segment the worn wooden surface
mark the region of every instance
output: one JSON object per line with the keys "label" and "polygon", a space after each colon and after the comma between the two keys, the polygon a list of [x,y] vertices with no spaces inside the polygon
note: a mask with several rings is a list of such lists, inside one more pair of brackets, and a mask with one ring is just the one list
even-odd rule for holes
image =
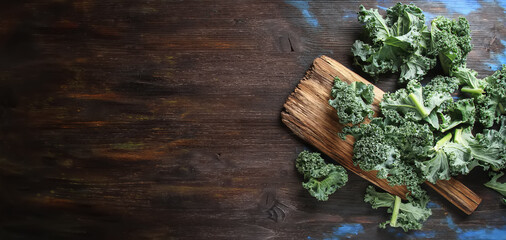
{"label": "worn wooden surface", "polygon": [[[289,127],[296,135],[352,172],[386,191],[404,198],[407,196],[408,192],[405,186],[392,186],[384,179],[377,178],[377,171],[364,171],[358,166],[353,163],[353,139],[350,135],[345,141],[336,134],[341,132],[345,125],[339,123],[335,109],[328,104],[333,83],[337,76],[339,80],[349,84],[353,82],[371,83],[333,59],[324,55],[315,59],[311,67],[284,105],[284,110],[281,114],[283,123]],[[478,206],[482,199],[460,182],[452,178],[447,181],[438,181],[435,185],[428,182],[429,186],[466,214],[471,214]],[[374,86],[374,98],[372,106],[376,116],[379,112],[379,104],[385,92]],[[366,124],[370,119],[365,119]]]}
{"label": "worn wooden surface", "polygon": [[[360,26],[356,19],[357,1],[253,1],[243,0],[205,1],[120,0],[104,1],[83,0],[23,1],[5,0],[0,2],[0,239],[315,239],[352,237],[356,239],[434,238],[451,239],[478,233],[500,239],[506,229],[505,209],[496,193],[481,186],[489,178],[478,170],[458,179],[484,199],[476,212],[466,216],[429,188],[433,213],[422,231],[408,232],[378,229],[377,224],[388,217],[384,210],[374,210],[361,200],[368,182],[350,173],[349,183],[326,202],[316,202],[301,186],[293,162],[297,154],[308,146],[282,124],[279,114],[285,101],[316,57],[324,53],[360,73],[352,64],[349,47],[360,34]],[[471,22],[474,48],[468,59],[468,66],[485,76],[503,60],[506,35],[504,1],[443,1],[415,2],[433,17],[465,15]],[[385,92],[395,89],[392,77],[376,84]],[[388,7],[394,4],[389,1],[362,2],[367,7]]]}

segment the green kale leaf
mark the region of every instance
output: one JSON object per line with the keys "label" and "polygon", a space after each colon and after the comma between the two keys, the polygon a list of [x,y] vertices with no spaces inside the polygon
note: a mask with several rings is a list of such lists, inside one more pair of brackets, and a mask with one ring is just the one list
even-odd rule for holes
{"label": "green kale leaf", "polygon": [[465,98],[467,99],[462,99],[457,101],[446,104],[438,110],[441,121],[439,130],[442,132],[445,132],[452,129],[457,126],[463,124],[467,124],[473,126],[475,122],[475,115],[476,111],[473,99]]}
{"label": "green kale leaf", "polygon": [[425,17],[421,9],[412,4],[403,4],[399,3],[388,9],[385,18],[379,14],[377,9],[366,10],[361,4],[357,19],[363,24],[368,38],[366,42],[358,40],[352,45],[352,52],[355,58],[355,63],[361,66],[363,71],[376,78],[383,73],[400,71],[399,82],[404,83],[412,79],[420,79],[436,64],[435,57],[429,56],[428,46],[430,42],[430,33],[425,23]]}
{"label": "green kale leaf", "polygon": [[495,172],[491,172],[490,175],[492,177],[490,181],[484,184],[485,186],[490,188],[498,192],[503,196],[506,197],[506,182],[502,183],[498,182],[498,179],[502,177],[504,174],[504,172],[497,173]]}
{"label": "green kale leaf", "polygon": [[486,170],[490,167],[496,170],[506,167],[506,118],[503,118],[502,125],[499,130],[485,129],[483,133],[479,133],[474,138],[470,127],[456,130],[454,141],[466,147],[473,161],[469,161],[469,169],[479,166]]}
{"label": "green kale leaf", "polygon": [[387,212],[392,213],[390,220],[380,224],[380,228],[386,228],[387,224],[393,227],[400,227],[405,231],[422,229],[422,225],[432,213],[431,210],[426,207],[427,202],[413,199],[405,203],[402,202],[400,197],[384,192],[377,192],[373,186],[368,186],[364,199],[365,202],[370,203],[373,209],[384,207],[388,208]]}
{"label": "green kale leaf", "polygon": [[484,88],[485,94],[480,96],[476,98],[477,102],[478,110],[479,122],[483,124],[487,128],[491,127],[495,123],[499,122],[500,116],[506,114],[506,65],[503,65],[502,69],[497,71],[492,75],[484,79],[486,83]]}
{"label": "green kale leaf", "polygon": [[434,129],[439,129],[439,121],[437,115],[437,111],[432,111],[437,107],[441,105],[442,103],[453,100],[453,99],[449,92],[437,91],[435,87],[429,88],[433,91],[423,91],[425,90],[418,81],[410,81],[406,88],[400,89],[393,93],[386,93],[383,97],[380,107],[383,114],[391,117],[397,115],[390,111],[397,111],[398,115],[410,121],[418,121],[423,120],[429,123]]}
{"label": "green kale leaf", "polygon": [[455,68],[460,67],[464,67],[466,64],[466,58],[468,53],[472,50],[473,46],[471,43],[470,28],[469,22],[463,17],[459,17],[458,20],[452,20],[443,16],[439,16],[431,22],[431,28],[430,32],[431,38],[431,48],[432,54],[437,55],[443,70],[447,75]]}
{"label": "green kale leaf", "polygon": [[368,124],[362,124],[358,126],[348,127],[344,128],[341,136],[347,135],[351,135],[355,137],[353,153],[353,162],[365,171],[378,170],[377,177],[385,179],[392,185],[397,185],[416,186],[424,180],[417,175],[412,163],[418,159],[423,158],[425,159],[429,154],[433,145],[433,134],[427,125],[407,121],[397,126],[393,125],[388,125],[384,119],[379,118],[375,118]]}
{"label": "green kale leaf", "polygon": [[337,77],[335,77],[333,86],[331,90],[331,97],[334,98],[329,100],[329,104],[336,109],[339,120],[340,123],[345,124],[349,123],[356,124],[363,122],[366,117],[370,118],[373,116],[374,112],[371,107],[374,97],[373,86],[369,84],[368,85],[361,82],[352,82],[350,85],[342,81]]}
{"label": "green kale leaf", "polygon": [[329,196],[335,192],[338,189],[345,185],[348,180],[348,176],[345,169],[341,166],[330,163],[326,163],[319,153],[311,153],[304,150],[298,156],[296,160],[296,167],[299,173],[301,173],[307,181],[302,183],[303,187],[309,191],[310,195],[321,201],[327,201]]}
{"label": "green kale leaf", "polygon": [[458,90],[459,84],[459,79],[452,77],[438,75],[438,76],[435,77],[428,83],[423,87],[425,92],[436,92],[453,94],[454,93]]}
{"label": "green kale leaf", "polygon": [[453,136],[451,133],[448,133],[435,144],[433,151],[429,156],[429,159],[425,161],[416,161],[415,164],[426,180],[432,183],[435,183],[439,180],[449,180],[451,176],[454,176],[460,174],[466,174],[470,172],[471,157],[466,146],[455,142],[451,140]]}
{"label": "green kale leaf", "polygon": [[451,75],[459,79],[461,85],[465,86],[461,88],[461,92],[468,93],[472,95],[474,97],[478,97],[485,92],[485,88],[488,82],[484,79],[478,79],[476,75],[477,75],[477,72],[468,68],[464,67],[456,67],[453,71],[452,69]]}

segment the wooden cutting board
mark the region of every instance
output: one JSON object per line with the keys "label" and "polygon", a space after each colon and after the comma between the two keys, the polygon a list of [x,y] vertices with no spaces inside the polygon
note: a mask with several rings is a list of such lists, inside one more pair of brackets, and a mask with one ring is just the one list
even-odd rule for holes
{"label": "wooden cutting board", "polygon": [[[376,171],[364,171],[354,165],[352,160],[354,139],[350,135],[346,140],[342,140],[337,134],[341,131],[344,126],[338,122],[336,111],[328,103],[333,80],[337,75],[342,81],[349,82],[357,81],[372,84],[365,79],[348,69],[338,62],[326,56],[321,56],[314,60],[312,67],[307,71],[306,75],[300,82],[293,93],[288,97],[281,114],[283,123],[287,126],[298,136],[349,170],[386,191],[404,198],[407,192],[406,186],[390,186],[387,181],[376,177]],[[425,183],[439,193],[457,207],[467,214],[471,214],[481,202],[481,198],[457,180],[453,179],[446,181],[438,181],[437,184]],[[375,98],[373,104],[373,109],[377,114],[379,110],[379,103],[384,93],[381,89],[374,87]]]}

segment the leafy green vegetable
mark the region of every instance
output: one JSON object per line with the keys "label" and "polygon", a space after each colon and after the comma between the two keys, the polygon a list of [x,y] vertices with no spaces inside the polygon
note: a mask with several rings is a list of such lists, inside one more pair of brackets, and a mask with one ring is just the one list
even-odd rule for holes
{"label": "leafy green vegetable", "polygon": [[420,79],[436,64],[435,57],[429,56],[430,33],[425,23],[425,17],[421,9],[412,4],[403,4],[399,3],[388,9],[385,18],[379,14],[377,9],[373,9],[367,10],[362,4],[358,13],[358,20],[363,24],[368,38],[366,42],[358,40],[352,45],[352,52],[355,58],[355,62],[360,65],[363,71],[374,77],[387,72],[400,72],[399,82],[404,83],[412,79]]}
{"label": "leafy green vegetable", "polygon": [[440,16],[432,20],[430,33],[431,37],[431,48],[432,54],[437,55],[440,63],[444,72],[448,75],[454,68],[466,66],[466,59],[467,55],[472,49],[469,23],[465,17],[459,17],[457,21],[449,19],[443,16]]}
{"label": "leafy green vegetable", "polygon": [[[421,10],[412,4],[406,5],[399,3],[386,10],[386,17],[381,16],[376,8],[367,10],[362,5],[358,14],[358,19],[363,25],[366,39],[356,41],[352,47],[355,62],[367,73],[377,79],[380,74],[391,72],[400,72],[399,83],[407,83],[405,88],[384,95],[380,105],[382,117],[371,119],[371,123],[345,127],[339,134],[343,139],[347,135],[352,135],[355,139],[353,154],[353,162],[363,170],[368,171],[376,170],[378,178],[386,179],[390,185],[405,185],[410,193],[406,197],[409,202],[403,203],[399,197],[384,193],[376,192],[373,187],[368,187],[365,199],[373,208],[386,207],[392,215],[391,219],[379,226],[401,227],[406,231],[410,229],[420,229],[422,222],[426,220],[431,213],[426,207],[428,196],[420,186],[421,182],[428,181],[434,183],[439,180],[446,180],[455,175],[467,174],[476,167],[498,171],[506,168],[506,115],[506,65],[492,75],[484,78],[477,78],[477,72],[466,67],[466,58],[472,47],[469,21],[462,17],[454,20],[443,17],[438,17],[432,21],[430,32],[425,24],[425,18]],[[365,99],[361,96],[360,87],[336,83],[332,93],[334,99],[328,102],[344,117],[342,123],[361,123],[365,116],[371,117],[364,107]],[[437,57],[445,76],[437,76],[422,88],[420,81],[436,63]],[[498,184],[497,179],[503,174],[493,176],[492,180],[487,184],[506,191],[505,183]],[[476,121],[485,129],[477,128],[481,133],[472,133]],[[500,123],[500,128],[491,129],[492,125]]]}
{"label": "leafy green vegetable", "polygon": [[451,75],[456,77],[460,80],[460,84],[465,86],[460,90],[463,92],[468,93],[475,97],[481,96],[485,91],[485,88],[488,82],[483,79],[479,79],[476,77],[477,73],[477,72],[468,68],[464,67],[456,67],[451,73]]}
{"label": "leafy green vegetable", "polygon": [[410,81],[405,89],[400,89],[393,93],[388,93],[383,96],[383,99],[380,105],[381,110],[384,115],[395,116],[396,114],[390,111],[395,111],[399,113],[399,115],[410,121],[417,121],[424,120],[437,130],[439,127],[439,122],[436,111],[432,111],[438,106],[447,101],[452,101],[453,99],[449,93],[436,90],[448,90],[445,88],[441,89],[434,87],[430,89],[433,91],[424,91],[424,89],[418,81]]}
{"label": "leafy green vegetable", "polygon": [[480,96],[476,98],[477,101],[479,121],[486,127],[490,127],[495,123],[499,122],[500,116],[506,114],[506,109],[505,111],[506,103],[506,65],[503,65],[501,70],[496,71],[494,74],[484,79],[486,83],[484,88],[485,94]]}
{"label": "leafy green vegetable", "polygon": [[476,111],[473,99],[462,99],[457,101],[446,104],[438,110],[441,121],[440,128],[439,130],[442,132],[445,132],[459,125],[463,124],[467,124],[473,127],[475,120],[475,115]]}
{"label": "leafy green vegetable", "polygon": [[473,162],[470,162],[468,167],[471,169],[476,166],[480,166],[487,170],[490,166],[494,169],[503,169],[506,165],[506,123],[505,125],[506,118],[503,118],[502,125],[499,130],[485,129],[482,134],[478,134],[474,138],[470,127],[456,131],[455,142],[461,144],[467,148]]}
{"label": "leafy green vegetable", "polygon": [[450,133],[437,142],[434,148],[435,154],[430,160],[425,161],[415,162],[415,163],[420,169],[427,180],[434,183],[438,180],[446,180],[450,179],[449,161],[445,151],[443,150],[443,146],[452,138],[452,134]]}
{"label": "leafy green vegetable", "polygon": [[[502,183],[498,182],[498,179],[502,177],[504,174],[504,172],[497,173],[493,172],[491,172],[490,175],[492,177],[490,181],[484,184],[485,186],[490,188],[498,192],[504,197],[506,197],[506,182]],[[503,198],[502,200],[503,204],[506,204],[506,198]]]}
{"label": "leafy green vegetable", "polygon": [[[419,169],[422,175],[428,182],[435,183],[439,180],[448,180],[452,176],[460,174],[468,174],[470,170],[474,167],[475,163],[471,161],[471,156],[469,153],[469,148],[464,145],[451,140],[453,136],[450,132],[436,142],[429,157],[431,159],[424,161],[416,161],[415,164]],[[455,136],[458,136],[460,129],[455,131]]]}
{"label": "leafy green vegetable", "polygon": [[337,77],[335,77],[333,86],[331,90],[331,96],[333,99],[329,100],[329,104],[337,110],[337,114],[339,118],[339,122],[343,124],[351,123],[356,124],[363,122],[366,117],[370,118],[373,116],[374,112],[371,107],[374,98],[373,85],[367,85],[361,82],[353,82],[349,84],[342,81]]}
{"label": "leafy green vegetable", "polygon": [[497,173],[493,172],[491,172],[490,175],[492,177],[490,181],[484,184],[485,186],[490,188],[498,192],[503,196],[506,197],[506,182],[504,183],[502,183],[498,182],[498,179],[502,177],[504,174],[504,172]]}
{"label": "leafy green vegetable", "polygon": [[344,128],[341,136],[350,135],[354,136],[355,140],[353,152],[353,162],[365,171],[378,170],[377,177],[385,179],[392,185],[405,185],[412,189],[412,194],[417,195],[421,190],[418,185],[423,182],[423,178],[419,177],[415,170],[413,162],[421,158],[425,159],[429,154],[433,145],[433,134],[427,125],[423,125],[408,121],[404,122],[397,126],[393,125],[388,125],[384,119],[379,118],[375,118],[368,124],[362,124],[358,126]]}
{"label": "leafy green vegetable", "polygon": [[451,94],[455,93],[458,89],[459,85],[459,79],[452,77],[438,75],[438,76],[434,77],[430,82],[426,84],[423,88],[425,92],[432,92],[447,93]]}
{"label": "leafy green vegetable", "polygon": [[368,186],[364,199],[365,202],[370,203],[373,209],[376,209],[382,207],[387,207],[389,213],[392,213],[391,219],[381,224],[380,227],[385,228],[387,224],[393,227],[401,227],[404,231],[421,229],[424,221],[432,214],[431,210],[426,207],[427,202],[416,200],[412,200],[406,203],[402,202],[400,197],[384,192],[377,192],[372,186]]}
{"label": "leafy green vegetable", "polygon": [[348,179],[348,176],[345,169],[341,166],[329,163],[327,165],[319,153],[311,153],[307,151],[302,151],[298,156],[296,160],[296,167],[299,173],[303,174],[304,178],[307,182],[302,183],[303,187],[308,190],[311,195],[320,201],[324,201],[328,200],[328,196],[334,193],[338,189],[345,185]]}

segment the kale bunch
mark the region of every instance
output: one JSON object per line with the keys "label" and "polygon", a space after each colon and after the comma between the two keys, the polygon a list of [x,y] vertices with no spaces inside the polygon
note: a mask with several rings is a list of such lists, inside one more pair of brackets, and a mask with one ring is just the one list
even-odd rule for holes
{"label": "kale bunch", "polygon": [[[355,62],[367,73],[376,78],[381,74],[389,72],[401,72],[398,81],[406,86],[394,92],[385,93],[379,105],[381,112],[379,117],[372,118],[371,104],[374,96],[372,92],[373,86],[357,82],[347,84],[335,78],[329,104],[336,109],[340,122],[347,125],[339,134],[343,139],[348,135],[354,136],[353,163],[366,171],[377,171],[377,177],[388,181],[389,185],[405,185],[409,192],[404,203],[400,197],[375,191],[373,187],[367,188],[365,199],[373,208],[386,207],[393,217],[379,227],[400,227],[406,231],[421,228],[424,221],[432,214],[427,207],[428,196],[421,186],[424,181],[435,183],[440,180],[447,180],[454,176],[467,174],[476,167],[491,171],[492,179],[484,185],[505,195],[505,184],[497,181],[504,173],[496,173],[506,169],[506,65],[488,77],[478,79],[477,72],[466,67],[466,58],[472,48],[469,22],[464,17],[454,20],[438,17],[432,21],[430,32],[425,24],[425,18],[421,10],[416,5],[399,3],[386,10],[386,17],[381,16],[377,9],[366,9],[362,5],[357,17],[363,25],[367,39],[363,41],[357,40],[352,47]],[[302,184],[319,200],[326,200],[330,194],[346,182],[344,169],[340,170],[337,166],[325,164],[318,154],[303,152],[297,159],[297,168],[308,181]],[[437,76],[423,86],[420,81],[436,63],[437,58],[445,76]],[[371,120],[369,124],[362,123],[366,116]]]}
{"label": "kale bunch", "polygon": [[456,20],[449,19],[443,16],[440,16],[432,20],[430,34],[431,39],[430,43],[432,55],[437,55],[443,71],[448,75],[454,69],[458,67],[465,67],[467,54],[472,50],[473,46],[471,42],[470,29],[470,25],[466,18],[460,17]]}
{"label": "kale bunch", "polygon": [[352,47],[352,51],[356,64],[360,66],[363,71],[376,78],[381,74],[389,72],[400,72],[399,82],[404,83],[413,79],[421,79],[431,69],[436,65],[436,58],[430,54],[430,32],[425,24],[425,17],[421,9],[412,4],[404,4],[398,3],[386,11],[386,17],[381,16],[376,8],[367,10],[362,4],[358,13],[358,20],[363,24],[367,37],[366,41],[356,40]]}
{"label": "kale bunch", "polygon": [[295,163],[297,171],[302,174],[307,181],[302,183],[303,187],[309,191],[310,195],[321,201],[327,201],[329,196],[335,192],[338,189],[345,185],[348,180],[348,176],[346,170],[341,166],[330,163],[326,163],[319,153],[314,153],[304,150],[298,156]]}
{"label": "kale bunch", "polygon": [[388,207],[387,213],[392,213],[390,220],[380,224],[380,228],[386,228],[386,224],[392,227],[401,227],[404,231],[421,229],[423,224],[428,218],[432,214],[431,210],[427,208],[428,199],[418,199],[403,203],[400,197],[384,192],[379,192],[375,190],[373,186],[368,186],[365,193],[364,201],[370,204],[374,210],[381,207]]}
{"label": "kale bunch", "polygon": [[452,75],[459,79],[459,85],[463,86],[460,90],[461,92],[469,95],[474,99],[477,110],[477,117],[479,122],[486,128],[492,127],[494,123],[498,123],[502,115],[506,114],[505,105],[506,107],[506,65],[503,65],[501,70],[496,71],[495,73],[487,77],[480,79],[477,76],[476,71],[463,67],[456,68],[452,73]]}
{"label": "kale bunch", "polygon": [[502,115],[506,114],[506,65],[503,65],[501,70],[496,71],[495,73],[485,79],[486,83],[484,89],[485,94],[480,95],[476,98],[478,109],[479,122],[483,124],[486,127],[491,127],[494,123],[498,123]]}
{"label": "kale bunch", "polygon": [[380,106],[382,113],[392,121],[413,121],[415,122],[424,121],[430,124],[433,128],[438,129],[439,127],[439,122],[436,109],[444,103],[454,101],[449,90],[453,90],[451,86],[446,86],[442,83],[438,83],[438,86],[433,85],[429,85],[427,91],[417,80],[413,80],[408,83],[406,88],[400,89],[392,93],[386,93],[381,101]]}
{"label": "kale bunch", "polygon": [[357,124],[363,122],[366,117],[370,118],[373,116],[374,112],[371,107],[374,97],[373,86],[369,84],[365,84],[361,82],[352,82],[350,85],[342,81],[336,76],[334,80],[334,84],[331,90],[331,95],[332,99],[329,100],[329,104],[336,109],[339,120],[340,123],[345,124],[351,123],[352,124]]}

